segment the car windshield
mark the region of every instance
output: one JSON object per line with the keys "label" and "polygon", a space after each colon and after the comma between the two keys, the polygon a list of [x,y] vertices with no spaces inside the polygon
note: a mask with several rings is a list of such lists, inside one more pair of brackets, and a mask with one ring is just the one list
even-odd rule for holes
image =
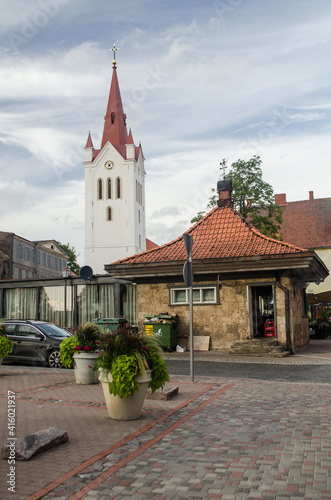
{"label": "car windshield", "polygon": [[52,337],[68,337],[72,335],[67,331],[54,324],[44,323],[43,324],[39,324],[38,327],[45,333]]}

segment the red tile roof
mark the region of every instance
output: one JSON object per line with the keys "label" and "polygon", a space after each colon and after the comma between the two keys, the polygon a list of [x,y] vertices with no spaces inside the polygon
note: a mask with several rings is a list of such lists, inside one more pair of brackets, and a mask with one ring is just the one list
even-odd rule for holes
{"label": "red tile roof", "polygon": [[[193,236],[193,247],[192,254],[194,260],[236,258],[260,255],[275,255],[305,252],[305,249],[267,237],[253,227],[238,213],[227,207],[216,207],[185,233]],[[115,264],[123,263],[127,264],[160,262],[167,261],[184,261],[188,258],[182,236],[175,240],[159,247],[116,262]]]}
{"label": "red tile roof", "polygon": [[152,249],[159,248],[159,245],[158,245],[147,238],[146,239],[146,250],[148,251]]}

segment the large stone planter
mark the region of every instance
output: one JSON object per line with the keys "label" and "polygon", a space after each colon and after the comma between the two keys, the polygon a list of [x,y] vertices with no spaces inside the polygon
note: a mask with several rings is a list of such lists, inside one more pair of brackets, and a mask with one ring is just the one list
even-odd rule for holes
{"label": "large stone planter", "polygon": [[131,395],[123,399],[118,396],[115,396],[109,393],[109,384],[112,380],[111,374],[107,375],[104,370],[99,370],[99,379],[102,384],[105,399],[108,413],[108,415],[111,419],[120,420],[132,420],[140,418],[144,401],[147,393],[148,386],[151,380],[151,371],[147,370],[145,376],[138,376],[139,392],[135,392]]}
{"label": "large stone planter", "polygon": [[86,384],[84,385],[99,384],[98,373],[93,370],[94,364],[98,354],[97,352],[80,352],[74,354],[74,369],[76,381],[77,384]]}

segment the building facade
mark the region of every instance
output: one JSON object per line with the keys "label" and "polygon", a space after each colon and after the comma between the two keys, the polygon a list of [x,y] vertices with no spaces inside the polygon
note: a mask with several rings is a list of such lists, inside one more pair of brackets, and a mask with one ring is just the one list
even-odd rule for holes
{"label": "building facade", "polygon": [[105,264],[146,250],[145,195],[145,179],[144,158],[141,146],[135,146],[131,129],[127,133],[126,117],[124,113],[117,76],[116,61],[113,61],[113,72],[108,102],[101,145],[101,149],[95,149],[89,132],[85,150],[85,265],[90,266],[95,274],[103,274]]}
{"label": "building facade", "polygon": [[0,280],[11,279],[29,279],[58,277],[62,276],[62,269],[67,266],[68,256],[54,240],[30,241],[13,233],[5,232],[0,232]]}
{"label": "building facade", "polygon": [[94,276],[88,281],[76,276],[71,275],[67,278],[62,278],[18,280],[0,280],[0,318],[11,319],[21,319],[40,320],[53,322],[60,326],[70,329],[97,318],[117,318],[121,316],[131,323],[136,322],[136,287],[128,281],[112,279],[109,275]]}
{"label": "building facade", "polygon": [[[283,222],[281,231],[284,241],[306,248],[313,249],[330,270],[331,268],[331,198],[314,198],[314,191],[309,191],[309,199],[300,201],[288,202],[285,193],[275,194],[275,203],[279,204],[283,211]],[[312,304],[325,303],[331,303],[331,276],[329,275],[320,283],[309,283],[307,290],[308,301]]]}
{"label": "building facade", "polygon": [[[309,342],[308,316],[305,290],[307,282],[320,281],[328,275],[328,270],[315,252],[267,237],[255,229],[241,215],[232,209],[230,184],[227,180],[218,182],[219,201],[217,206],[185,233],[193,237],[193,267],[194,271],[193,294],[193,330],[195,336],[209,336],[212,350],[228,350],[234,342],[268,338],[270,334],[288,351],[295,352]],[[137,284],[137,304],[138,320],[143,322],[146,315],[165,313],[179,316],[178,334],[184,338],[189,333],[189,317],[188,288],[183,280],[183,266],[187,258],[183,235],[177,239],[156,249],[107,265],[106,269],[114,278],[131,279]],[[223,286],[218,286],[220,280]]]}

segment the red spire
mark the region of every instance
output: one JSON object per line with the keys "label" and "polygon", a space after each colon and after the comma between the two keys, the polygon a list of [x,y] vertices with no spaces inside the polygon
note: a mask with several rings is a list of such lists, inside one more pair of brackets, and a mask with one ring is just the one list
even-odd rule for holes
{"label": "red spire", "polygon": [[90,131],[89,132],[87,142],[85,148],[87,148],[92,147],[93,149],[93,144],[91,136]]}
{"label": "red spire", "polygon": [[141,153],[143,158],[145,159],[144,155],[142,150],[141,141],[139,141],[139,145],[140,146],[136,147],[136,159],[138,159],[139,155],[140,151]]}
{"label": "red spire", "polygon": [[109,141],[125,159],[126,156],[126,150],[125,146],[127,143],[126,115],[124,114],[120,91],[116,71],[116,62],[113,65],[113,72],[111,85],[108,103],[102,140],[101,150],[108,141]]}
{"label": "red spire", "polygon": [[128,140],[127,138],[127,144],[134,144],[133,138],[131,130],[131,127],[129,130]]}

